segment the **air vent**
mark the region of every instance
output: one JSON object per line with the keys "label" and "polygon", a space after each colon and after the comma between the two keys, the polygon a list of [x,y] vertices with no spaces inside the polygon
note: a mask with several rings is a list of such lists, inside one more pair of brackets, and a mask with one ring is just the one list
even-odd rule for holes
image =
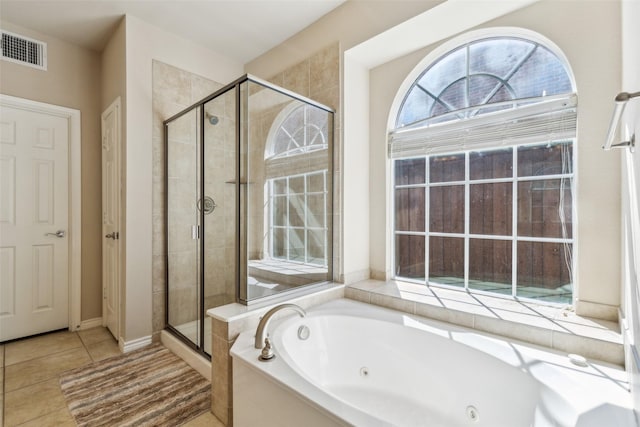
{"label": "air vent", "polygon": [[1,30],[1,48],[0,50],[2,59],[43,70],[47,70],[47,47],[46,43],[16,34]]}

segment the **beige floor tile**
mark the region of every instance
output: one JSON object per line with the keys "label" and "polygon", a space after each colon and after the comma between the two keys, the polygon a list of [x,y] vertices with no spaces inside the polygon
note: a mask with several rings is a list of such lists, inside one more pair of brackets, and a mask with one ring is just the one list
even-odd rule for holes
{"label": "beige floor tile", "polygon": [[83,365],[92,362],[86,350],[83,347],[78,349],[74,349],[34,359],[8,366],[5,369],[5,393],[43,381],[56,377],[63,372]]}
{"label": "beige floor tile", "polygon": [[87,346],[87,350],[93,361],[103,360],[107,358],[120,355],[121,353],[117,343],[111,337],[110,339],[92,344]]}
{"label": "beige floor tile", "polygon": [[78,335],[86,347],[96,343],[108,340],[114,341],[113,337],[106,327],[97,327],[89,329],[78,331]]}
{"label": "beige floor tile", "polygon": [[61,409],[66,409],[66,403],[60,389],[58,377],[49,380],[31,385],[11,392],[7,392],[5,396],[4,413],[5,411],[5,424],[7,427],[17,425],[34,419]]}
{"label": "beige floor tile", "polygon": [[37,418],[20,425],[20,427],[75,427],[76,423],[66,407],[65,407],[53,412]]}
{"label": "beige floor tile", "polygon": [[59,352],[82,347],[82,343],[76,332],[62,331],[31,338],[28,338],[10,343],[5,345],[5,364],[7,366]]}
{"label": "beige floor tile", "polygon": [[183,427],[225,427],[211,412],[207,412],[190,421],[183,425]]}

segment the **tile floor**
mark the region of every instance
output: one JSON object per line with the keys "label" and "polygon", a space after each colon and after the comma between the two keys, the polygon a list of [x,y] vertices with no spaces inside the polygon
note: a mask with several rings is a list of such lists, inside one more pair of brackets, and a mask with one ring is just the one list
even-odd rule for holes
{"label": "tile floor", "polygon": [[[68,410],[59,385],[59,377],[62,372],[96,361],[120,354],[117,343],[105,328],[99,327],[76,332],[62,331],[16,341],[0,345],[0,426],[48,427],[76,426]],[[222,427],[222,425],[209,411],[188,423],[184,427],[194,427],[207,426]]]}

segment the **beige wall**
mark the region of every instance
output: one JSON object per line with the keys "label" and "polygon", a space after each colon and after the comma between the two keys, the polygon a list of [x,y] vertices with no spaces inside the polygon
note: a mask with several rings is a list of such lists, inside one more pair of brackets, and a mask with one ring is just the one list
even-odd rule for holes
{"label": "beige wall", "polygon": [[125,322],[121,329],[124,341],[128,342],[149,337],[153,334],[153,306],[159,300],[153,301],[153,266],[154,262],[153,241],[153,120],[153,108],[152,65],[154,59],[218,82],[230,82],[242,74],[242,65],[236,62],[131,16],[126,16],[126,89],[127,93],[126,108],[126,151],[123,155],[126,166],[126,203],[125,220],[126,228],[125,245],[126,269],[121,295],[127,303],[120,308],[124,311]]}
{"label": "beige wall", "polygon": [[100,166],[101,162],[100,107],[101,60],[99,54],[42,34],[3,21],[0,25],[3,29],[42,41],[47,43],[48,66],[46,71],[39,70],[0,60],[0,93],[80,110],[81,114],[82,208],[82,265],[81,288],[81,320],[87,320],[101,317],[102,308],[101,287],[101,185]]}
{"label": "beige wall", "polygon": [[308,57],[310,53],[319,51],[332,43],[340,41],[340,53],[398,24],[443,2],[445,0],[379,0],[377,1],[348,1],[327,14],[311,25],[274,48],[246,64],[244,68],[247,72],[263,78],[267,78],[292,67]]}

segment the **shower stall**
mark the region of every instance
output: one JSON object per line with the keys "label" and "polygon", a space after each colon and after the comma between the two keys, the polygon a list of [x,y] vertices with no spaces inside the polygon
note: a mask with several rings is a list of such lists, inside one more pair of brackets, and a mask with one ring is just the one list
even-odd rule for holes
{"label": "shower stall", "polygon": [[332,280],[333,111],[328,107],[249,75],[245,75],[164,122],[166,157],[166,327],[196,350],[211,357],[210,322],[205,322],[205,310],[231,303],[250,304],[283,295],[303,287]]}

